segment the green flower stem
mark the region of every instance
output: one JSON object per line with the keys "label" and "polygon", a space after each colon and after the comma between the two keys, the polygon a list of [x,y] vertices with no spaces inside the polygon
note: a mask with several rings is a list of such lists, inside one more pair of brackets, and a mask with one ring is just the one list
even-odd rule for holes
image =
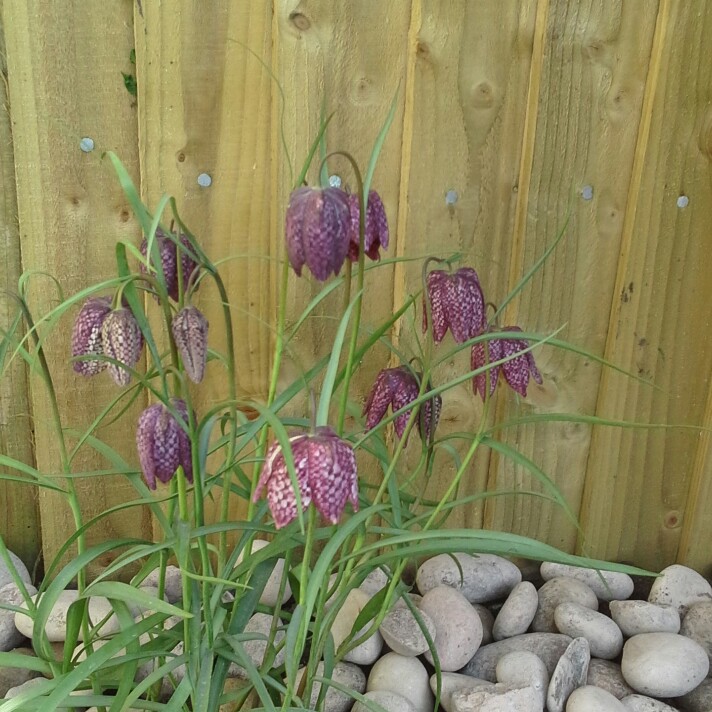
{"label": "green flower stem", "polygon": [[[234,336],[228,295],[224,283],[216,269],[212,275],[219,291],[223,310],[223,318],[227,343],[228,378],[230,402],[229,413],[231,431],[226,454],[226,462],[231,463],[234,456],[237,436],[236,427],[237,410],[235,405],[237,400],[236,389],[236,370],[234,340]],[[229,485],[230,479],[231,467],[227,467],[223,476],[221,507],[221,516],[220,521],[224,523],[228,520],[229,512],[230,489]],[[221,532],[219,537],[218,556],[218,570],[222,571],[227,558],[227,532]]]}
{"label": "green flower stem", "polygon": [[351,261],[347,259],[347,263],[344,281],[344,298],[342,307],[342,311],[346,312],[350,304],[351,295],[352,273],[352,265]]}
{"label": "green flower stem", "polygon": [[[177,482],[178,500],[178,515],[180,520],[187,523],[189,522],[189,515],[186,480],[182,467],[180,467],[175,478]],[[190,550],[188,550],[188,555],[185,561],[179,561],[179,566],[181,574],[182,590],[182,602],[183,610],[187,611],[191,611],[191,582],[189,577],[186,572],[186,568],[189,564],[190,558]],[[191,650],[190,641],[190,619],[185,618],[183,622],[184,634],[184,650],[187,652]]]}
{"label": "green flower stem", "polygon": [[[346,367],[344,374],[342,395],[337,422],[337,434],[342,437],[348,402],[350,384],[354,369],[357,346],[363,302],[362,298],[365,272],[365,228],[367,204],[367,198],[364,194],[364,184],[357,163],[349,153],[338,151],[330,154],[323,159],[323,163],[332,155],[341,155],[349,161],[353,169],[358,189],[359,199],[359,248],[357,282],[357,294],[353,317],[351,335]],[[349,264],[348,278],[350,282],[351,267]],[[347,299],[351,293],[347,291]]]}
{"label": "green flower stem", "polygon": [[310,568],[310,562],[314,541],[314,534],[316,523],[316,507],[310,506],[308,510],[308,515],[304,549],[300,574],[299,604],[304,606],[306,602],[306,598]]}

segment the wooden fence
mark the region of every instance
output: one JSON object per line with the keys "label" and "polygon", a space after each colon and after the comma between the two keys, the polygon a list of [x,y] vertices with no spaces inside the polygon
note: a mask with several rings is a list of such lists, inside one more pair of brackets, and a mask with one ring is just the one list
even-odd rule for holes
{"label": "wooden fence", "polygon": [[[13,291],[24,269],[57,275],[67,295],[113,273],[115,240],[138,240],[137,224],[102,152],[112,149],[122,158],[151,206],[169,192],[213,259],[242,255],[225,265],[238,337],[239,389],[245,397],[264,398],[276,305],[278,255],[290,182],[285,153],[302,158],[317,130],[323,97],[335,115],[329,129],[329,145],[351,151],[363,165],[397,91],[398,109],[375,176],[392,228],[391,256],[461,253],[478,270],[489,299],[500,302],[569,220],[564,240],[507,312],[507,321],[544,333],[564,326],[561,337],[655,384],[654,388],[576,354],[544,346],[535,353],[545,381],[522,402],[503,390],[497,402],[497,417],[566,412],[632,421],[696,425],[703,429],[613,429],[572,422],[522,425],[501,431],[501,440],[516,446],[550,475],[580,519],[588,554],[657,568],[677,560],[707,570],[712,563],[712,381],[712,271],[710,265],[712,193],[712,4],[703,0],[392,0],[135,0],[1,0],[1,133],[0,292]],[[50,473],[59,473],[59,448],[52,434],[50,405],[39,378],[15,362],[0,380],[0,450]],[[51,556],[72,531],[69,511],[55,495],[0,480],[0,533],[31,564],[41,547]],[[480,502],[454,516],[450,524],[513,530],[573,551],[577,530],[557,506],[529,495],[505,495]],[[108,378],[80,379],[65,364],[70,318],[47,343],[67,427],[86,426],[116,391]],[[420,287],[420,262],[381,268],[367,289],[366,326],[376,323]],[[467,478],[465,491],[537,489],[527,472],[498,457],[481,455]],[[441,432],[473,430],[482,410],[467,383],[446,397]],[[117,478],[78,481],[87,518],[130,497],[129,487]],[[94,526],[90,537],[151,535],[151,521],[143,511],[127,510]],[[328,347],[328,319],[314,320],[296,345],[295,363],[307,364]],[[140,403],[119,422],[100,432],[134,462],[134,424]],[[31,282],[32,305],[41,313],[59,299],[53,281],[38,274]],[[385,350],[363,365],[356,380],[362,396],[386,358]],[[292,280],[290,303],[295,314],[310,296],[308,282]],[[427,494],[442,492],[453,470],[444,464],[428,485]],[[0,314],[4,329],[16,305],[2,296]],[[204,293],[201,304],[218,323],[215,297]],[[88,452],[76,464],[87,469],[103,466]],[[219,386],[209,378],[203,397],[209,402]],[[345,163],[331,167],[349,180]]]}

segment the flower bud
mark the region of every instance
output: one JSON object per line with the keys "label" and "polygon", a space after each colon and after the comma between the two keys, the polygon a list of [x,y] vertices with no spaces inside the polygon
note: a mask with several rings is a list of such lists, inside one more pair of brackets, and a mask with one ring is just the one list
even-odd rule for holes
{"label": "flower bud", "polygon": [[126,368],[113,364],[108,364],[109,373],[118,386],[125,386],[130,383],[131,375],[128,369],[133,368],[139,361],[143,344],[143,336],[132,312],[127,308],[121,308],[108,313],[102,323],[102,336],[103,348],[105,355],[118,361],[126,366]]}
{"label": "flower bud", "polygon": [[302,267],[306,264],[316,279],[324,282],[331,273],[338,274],[349,250],[350,214],[348,195],[339,188],[310,188],[306,187],[293,191],[286,214],[285,228],[286,246],[290,263],[298,276],[301,276]]}
{"label": "flower bud", "polygon": [[[384,207],[380,197],[377,192],[373,190],[369,192],[366,214],[364,241],[364,250],[369,259],[376,261],[380,259],[380,248],[387,249],[389,242],[389,229]],[[357,193],[348,195],[351,220],[349,249],[348,256],[352,262],[358,261],[360,241],[360,197]]]}
{"label": "flower bud", "polygon": [[[104,352],[102,341],[102,323],[111,310],[111,300],[107,297],[94,297],[84,303],[73,325],[71,345],[72,357],[87,356],[102,356]],[[82,359],[73,363],[74,371],[84,376],[92,376],[98,374],[106,368],[107,362],[100,359]]]}
{"label": "flower bud", "polygon": [[[178,301],[179,293],[178,263],[181,267],[183,288],[186,289],[191,276],[197,266],[197,262],[193,258],[194,251],[186,235],[181,234],[179,238],[182,248],[179,249],[175,242],[163,231],[159,227],[154,238],[158,248],[167,291],[171,299]],[[141,254],[146,258],[148,249],[148,241],[144,238],[140,247]],[[153,260],[153,255],[149,260],[151,267],[150,274],[157,274]],[[144,274],[147,270],[143,262],[140,268]],[[176,254],[180,251],[180,261]]]}
{"label": "flower bud", "polygon": [[203,380],[207,359],[207,341],[208,321],[200,311],[194,306],[187,306],[174,315],[171,326],[173,336],[187,375],[195,383],[199,383]]}
{"label": "flower bud", "polygon": [[[339,521],[347,501],[351,501],[354,510],[358,511],[358,487],[356,463],[353,450],[349,444],[340,438],[328,427],[319,427],[314,434],[297,436],[289,439],[295,465],[301,505],[305,509],[313,502],[318,512],[330,523],[335,524]],[[254,496],[254,502],[260,497],[263,489],[267,487],[267,500],[277,528],[283,528],[297,517],[296,497],[280,443],[274,443],[267,453]]]}
{"label": "flower bud", "polygon": [[[191,453],[191,443],[187,433],[168,408],[162,403],[157,403],[146,408],[139,418],[136,435],[138,453],[145,479],[150,489],[156,489],[156,478],[164,483],[169,482],[181,465],[189,482],[193,482],[193,473]],[[188,423],[187,406],[183,400],[173,397],[170,402],[172,407],[187,429]]]}

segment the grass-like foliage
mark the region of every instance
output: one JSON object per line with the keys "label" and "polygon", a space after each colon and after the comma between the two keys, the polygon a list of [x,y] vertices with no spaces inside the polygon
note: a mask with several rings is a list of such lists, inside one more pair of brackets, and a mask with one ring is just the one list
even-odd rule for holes
{"label": "grass-like foliage", "polygon": [[[362,294],[382,266],[395,260],[377,260],[389,239],[381,198],[370,188],[377,159],[394,112],[390,111],[363,177],[350,155],[358,190],[352,195],[328,186],[305,187],[309,175],[326,177],[325,119],[300,172],[287,211],[272,373],[265,403],[238,398],[231,310],[244,305],[231,303],[219,270],[182,220],[175,200],[167,196],[154,207],[145,206],[118,156],[106,154],[142,228],[143,244],[116,244],[116,276],[65,298],[47,314],[33,314],[26,294],[34,275],[24,275],[19,285],[17,317],[2,336],[0,366],[22,358],[46,386],[61,461],[59,474],[45,472],[1,454],[2,478],[61,494],[74,520],[75,533],[46,565],[38,596],[31,597],[0,538],[0,556],[11,569],[35,628],[31,642],[37,657],[0,653],[0,665],[38,670],[47,681],[0,705],[2,712],[95,706],[113,712],[130,709],[217,711],[223,704],[275,709],[320,709],[335,665],[376,627],[408,586],[403,576],[408,565],[440,552],[492,553],[633,572],[638,570],[570,555],[543,543],[505,532],[448,528],[448,516],[496,493],[458,494],[480,448],[488,448],[527,471],[540,486],[526,496],[542,497],[576,519],[554,484],[536,464],[497,437],[506,424],[487,417],[496,388],[511,388],[525,398],[530,379],[541,380],[533,358],[539,347],[567,349],[596,358],[558,338],[558,331],[542,335],[498,325],[488,312],[476,271],[453,256],[424,261],[422,290],[376,327],[361,328]],[[343,296],[328,354],[278,391],[280,367],[294,337],[331,295]],[[83,376],[112,377],[121,386],[86,429],[78,430],[71,413],[62,412],[51,374],[56,367],[73,368]],[[472,432],[438,436],[441,397],[466,380],[483,403],[481,425]],[[122,475],[135,489],[135,497],[85,522],[76,489],[77,479]],[[151,509],[159,540],[123,539],[89,545],[87,534],[103,518],[137,506]],[[350,592],[378,568],[387,584],[360,615],[349,638],[336,647],[331,632],[334,619]],[[385,344],[393,356],[376,381],[363,413],[351,386],[358,364]],[[307,270],[324,282],[322,290],[288,326],[286,297],[291,265],[308,280]],[[69,309],[75,316],[72,362],[50,366],[43,345]],[[48,641],[44,626],[60,594],[69,587],[78,590],[67,619],[67,639],[59,657]],[[126,460],[99,433],[112,422],[137,432],[137,457]],[[211,280],[221,295],[223,320],[208,327],[197,307],[199,287]],[[427,500],[422,486],[436,465],[448,460],[456,472],[439,501]],[[201,413],[194,400],[208,360],[210,379],[222,378],[223,399]],[[425,323],[414,355],[389,340],[400,319],[407,325]],[[470,354],[472,367],[446,383],[439,380],[443,365],[464,349]],[[104,633],[110,620],[91,620],[88,603],[93,596],[107,598],[113,610],[111,636]],[[76,454],[90,447],[105,464],[99,471],[80,471]],[[272,617],[269,630],[258,634],[246,627],[257,611]],[[564,230],[505,302],[516,296],[563,237]],[[109,552],[114,562],[90,582],[86,570]],[[256,661],[245,648],[257,638],[267,643],[264,659]],[[262,595],[274,570],[282,573],[273,601]],[[360,481],[356,463],[380,474],[375,486]],[[241,686],[226,686],[231,666],[240,667]],[[421,453],[415,471],[404,460],[408,448]],[[214,331],[222,330],[225,353],[212,349]],[[128,413],[137,400],[145,409],[137,424]],[[217,502],[216,515],[208,521],[204,506],[207,499]],[[593,417],[575,416],[580,423],[612,424]],[[179,567],[178,592],[173,579],[169,565]],[[307,412],[295,412],[295,403],[312,403]],[[243,520],[230,517],[242,501]],[[149,573],[156,588],[140,588]]]}

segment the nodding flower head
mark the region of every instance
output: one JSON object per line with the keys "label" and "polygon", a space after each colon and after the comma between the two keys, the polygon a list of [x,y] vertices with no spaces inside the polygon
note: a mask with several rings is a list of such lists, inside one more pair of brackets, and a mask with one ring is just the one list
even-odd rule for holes
{"label": "nodding flower head", "polygon": [[[389,405],[394,413],[417,399],[420,391],[420,375],[413,372],[406,365],[394,368],[384,369],[379,373],[370,393],[364,408],[367,430],[372,429],[384,418]],[[441,397],[436,395],[422,404],[419,413],[418,430],[423,441],[429,442],[438,423],[442,405]],[[399,439],[404,436],[412,408],[395,417],[394,427]]]}
{"label": "nodding flower head", "polygon": [[[473,345],[471,353],[471,366],[473,370],[508,357],[510,359],[473,377],[473,390],[485,400],[487,389],[487,382],[489,378],[489,396],[491,397],[495,390],[500,372],[504,373],[504,378],[511,388],[525,398],[530,377],[538,384],[542,384],[542,378],[537,368],[531,350],[523,353],[529,346],[526,340],[514,337],[485,340]],[[521,333],[521,329],[515,326],[498,329],[492,327],[487,331],[497,331]]]}
{"label": "nodding flower head", "polygon": [[[180,249],[176,244],[161,228],[156,230],[155,241],[157,245],[168,294],[175,302],[179,300],[179,286],[178,265],[180,265],[183,289],[187,288],[191,276],[198,265],[193,257],[194,251],[187,236],[183,234],[179,235]],[[144,238],[140,247],[141,254],[146,258],[148,250],[148,241]],[[149,260],[151,274],[157,274],[152,255]],[[145,264],[141,263],[140,269],[143,273],[147,272]]]}
{"label": "nodding flower head", "polygon": [[195,383],[199,383],[203,380],[207,359],[207,340],[208,322],[204,315],[194,306],[187,306],[175,314],[172,319],[171,326],[172,333],[186,373],[189,379]]}
{"label": "nodding flower head", "polygon": [[[107,297],[94,297],[84,303],[73,325],[71,344],[72,356],[77,357],[102,356],[104,353],[102,337],[102,325],[105,318],[111,311],[111,300]],[[73,363],[74,371],[84,376],[93,376],[104,370],[108,366],[107,362],[98,358],[84,358]]]}
{"label": "nodding flower head", "polygon": [[106,315],[102,323],[102,330],[101,334],[103,350],[105,355],[118,361],[126,366],[126,368],[113,364],[108,364],[108,371],[118,386],[125,386],[130,383],[131,375],[129,369],[134,367],[139,361],[143,344],[143,336],[133,313],[127,308],[122,308],[112,311]]}
{"label": "nodding flower head", "polygon": [[[380,197],[376,191],[370,190],[366,212],[364,252],[370,259],[376,261],[380,259],[380,248],[387,249],[389,242],[389,229],[385,210]],[[360,195],[350,193],[349,198],[351,224],[348,257],[353,262],[358,261],[360,241]]]}
{"label": "nodding flower head", "polygon": [[340,188],[314,188],[304,187],[294,191],[291,195],[286,215],[285,230],[286,244],[289,261],[298,276],[301,276],[302,268],[306,264],[316,279],[324,282],[332,272],[337,275],[346,257],[349,247],[350,225],[350,213],[348,195]]}
{"label": "nodding flower head", "polygon": [[[338,522],[348,500],[352,503],[354,510],[358,511],[358,488],[356,462],[353,450],[347,442],[337,436],[330,427],[319,427],[314,434],[306,434],[289,438],[302,509],[306,509],[312,502],[322,517],[334,525]],[[267,488],[267,501],[277,528],[283,528],[297,517],[297,507],[296,496],[280,443],[274,443],[267,453],[254,496],[254,502],[261,496],[263,489]]]}
{"label": "nodding flower head", "polygon": [[[172,412],[162,403],[156,403],[145,409],[139,418],[136,435],[137,446],[141,467],[149,488],[156,489],[156,478],[164,483],[169,482],[181,465],[189,482],[193,482],[193,473],[190,438]],[[186,404],[182,399],[172,398],[170,402],[173,409],[178,415],[183,424],[188,427],[188,413]]]}
{"label": "nodding flower head", "polygon": [[[434,270],[428,273],[426,283],[426,293],[429,301],[433,325],[433,338],[436,343],[441,343],[449,327],[455,342],[462,343],[482,333],[485,327],[485,303],[477,274],[473,268],[461,268],[452,274],[442,270]],[[423,315],[423,332],[427,331],[427,313],[424,294]]]}

